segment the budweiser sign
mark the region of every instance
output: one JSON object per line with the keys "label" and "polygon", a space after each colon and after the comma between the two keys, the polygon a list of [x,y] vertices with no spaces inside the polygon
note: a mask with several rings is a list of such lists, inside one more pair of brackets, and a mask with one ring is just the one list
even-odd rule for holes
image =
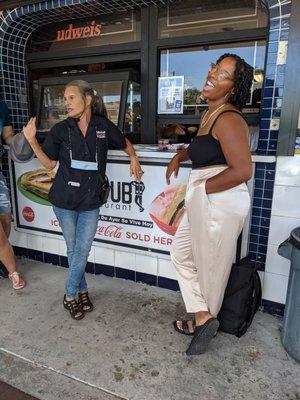
{"label": "budweiser sign", "polygon": [[73,24],[69,24],[68,28],[57,31],[56,41],[62,41],[79,39],[86,38],[97,37],[101,35],[101,25],[95,23],[97,22],[93,21],[88,25],[87,25],[80,27],[74,27]]}

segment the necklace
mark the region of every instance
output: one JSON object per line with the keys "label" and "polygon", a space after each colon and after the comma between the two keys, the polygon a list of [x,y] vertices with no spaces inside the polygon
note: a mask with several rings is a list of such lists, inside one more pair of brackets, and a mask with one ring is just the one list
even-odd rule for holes
{"label": "necklace", "polygon": [[223,108],[226,104],[227,103],[225,103],[220,106],[207,117],[208,113],[209,115],[209,110],[206,111],[202,119],[200,126],[200,128],[203,128],[218,111]]}

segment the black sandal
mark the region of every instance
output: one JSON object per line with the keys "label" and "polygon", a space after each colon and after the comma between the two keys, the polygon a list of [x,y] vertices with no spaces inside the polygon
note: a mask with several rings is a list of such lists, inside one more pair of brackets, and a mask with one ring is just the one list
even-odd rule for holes
{"label": "black sandal", "polygon": [[72,317],[73,318],[77,320],[81,320],[84,316],[84,312],[80,309],[76,300],[75,299],[71,300],[67,300],[66,297],[66,295],[64,295],[63,304],[65,309],[67,309]]}
{"label": "black sandal", "polygon": [[[193,332],[190,332],[188,324],[188,320],[181,320],[179,321],[177,320],[173,322],[174,329],[181,334],[188,335],[186,336],[190,336],[194,335],[195,327],[195,320],[192,320],[192,326],[194,330]],[[177,324],[179,323],[177,322],[181,322],[182,326],[182,328],[179,328]]]}
{"label": "black sandal", "polygon": [[88,292],[79,292],[78,295],[78,305],[80,309],[84,312],[89,312],[93,311],[94,307],[88,295]]}
{"label": "black sandal", "polygon": [[202,325],[195,327],[194,336],[191,342],[189,347],[186,352],[187,355],[197,355],[202,354],[206,351],[208,346],[210,342],[216,334],[219,327],[219,321],[215,318],[211,318]]}

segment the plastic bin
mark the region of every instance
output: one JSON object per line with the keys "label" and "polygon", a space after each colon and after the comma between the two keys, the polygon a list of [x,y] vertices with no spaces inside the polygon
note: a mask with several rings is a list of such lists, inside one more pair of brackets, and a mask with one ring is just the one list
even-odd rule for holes
{"label": "plastic bin", "polygon": [[291,262],[287,294],[284,316],[282,334],[282,343],[287,352],[296,360],[300,363],[300,226],[292,231],[289,238],[279,245],[278,254],[290,260]]}

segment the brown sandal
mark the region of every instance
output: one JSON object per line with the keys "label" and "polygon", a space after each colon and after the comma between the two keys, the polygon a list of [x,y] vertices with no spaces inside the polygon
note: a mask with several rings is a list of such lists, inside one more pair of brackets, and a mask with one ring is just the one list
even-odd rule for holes
{"label": "brown sandal", "polygon": [[[174,329],[178,332],[182,334],[187,335],[189,336],[194,335],[194,331],[196,326],[195,324],[195,320],[177,320],[173,322]],[[190,331],[189,321],[191,323],[193,331]],[[180,328],[179,323],[181,323],[181,327]]]}
{"label": "brown sandal", "polygon": [[88,292],[79,292],[78,295],[78,305],[81,310],[85,312],[89,312],[93,311],[94,307],[88,295]]}
{"label": "brown sandal", "polygon": [[66,295],[64,295],[63,304],[65,309],[67,309],[70,313],[71,317],[77,320],[81,320],[84,316],[85,315],[83,311],[79,308],[77,301],[75,299],[71,300],[67,300],[66,297]]}
{"label": "brown sandal", "polygon": [[15,271],[15,272],[10,273],[8,276],[12,283],[12,285],[13,289],[18,290],[22,289],[26,286],[26,282],[21,278],[19,273]]}

